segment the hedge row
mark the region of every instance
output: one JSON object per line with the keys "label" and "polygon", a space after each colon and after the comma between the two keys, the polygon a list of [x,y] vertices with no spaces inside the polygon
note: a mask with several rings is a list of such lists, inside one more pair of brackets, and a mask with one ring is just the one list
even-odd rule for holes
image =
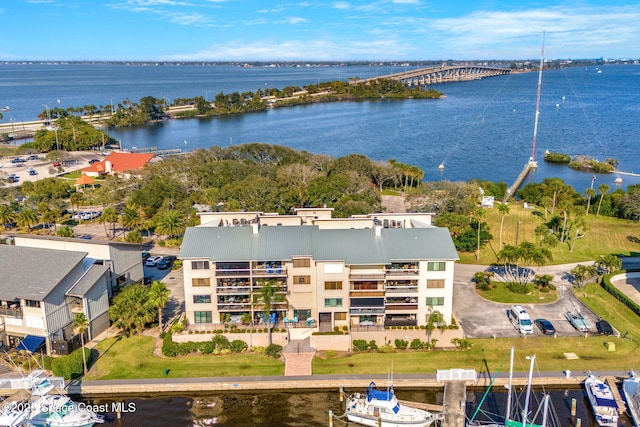
{"label": "hedge row", "polygon": [[225,336],[218,334],[213,337],[210,341],[198,342],[191,341],[182,343],[174,342],[171,333],[166,333],[163,338],[162,354],[168,357],[174,357],[180,355],[186,355],[198,352],[204,354],[208,354],[221,355],[235,353],[243,353],[249,351],[261,354],[265,354],[272,357],[279,358],[282,348],[280,345],[272,344],[266,347],[255,347],[249,348],[247,344],[241,340],[237,340],[229,341]]}
{"label": "hedge row", "polygon": [[[55,376],[63,377],[67,380],[77,379],[83,375],[83,358],[82,353],[83,349],[77,349],[68,355],[56,357],[46,357],[44,363],[46,369],[50,369]],[[84,350],[88,368],[90,369],[94,356],[97,356],[97,351],[85,348]]]}
{"label": "hedge row", "polygon": [[620,301],[630,309],[636,314],[640,317],[640,306],[617,288],[612,284],[610,279],[614,276],[619,274],[623,274],[628,271],[619,271],[617,272],[611,273],[603,277],[600,283],[603,288],[613,296]]}

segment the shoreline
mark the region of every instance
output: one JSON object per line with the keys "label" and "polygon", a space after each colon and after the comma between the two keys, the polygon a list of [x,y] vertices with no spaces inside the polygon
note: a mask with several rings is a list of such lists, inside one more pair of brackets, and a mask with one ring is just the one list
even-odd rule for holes
{"label": "shoreline", "polygon": [[[344,388],[355,389],[366,388],[372,380],[380,385],[389,383],[389,377],[384,375],[312,375],[308,376],[247,377],[173,378],[116,380],[75,380],[67,383],[66,392],[70,395],[88,397],[94,396],[121,395],[195,393],[241,391],[256,391],[323,390]],[[570,370],[565,373],[542,373],[540,377],[533,378],[532,385],[562,388],[579,388],[588,375],[584,371],[572,377]],[[445,382],[438,383],[434,374],[419,375],[413,374],[394,375],[392,382],[394,388],[405,389],[440,389],[444,387]],[[488,376],[479,378],[477,382],[467,381],[467,388],[484,389],[490,385],[492,378]],[[604,371],[592,373],[600,377],[615,377],[618,383],[629,374],[623,371]],[[524,387],[527,383],[527,373],[514,373],[513,385]],[[494,379],[493,387],[505,388],[509,381],[509,377],[502,375]],[[9,395],[13,390],[1,389],[0,395]]]}

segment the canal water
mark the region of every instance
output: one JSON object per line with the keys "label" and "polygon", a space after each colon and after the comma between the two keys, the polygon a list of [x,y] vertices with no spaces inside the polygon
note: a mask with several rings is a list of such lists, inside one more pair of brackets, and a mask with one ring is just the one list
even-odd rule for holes
{"label": "canal water", "polygon": [[[274,427],[315,427],[328,426],[328,410],[339,415],[344,413],[344,403],[340,402],[338,390],[332,391],[306,391],[301,390],[293,392],[266,392],[254,393],[248,392],[156,397],[106,398],[84,400],[85,403],[109,406],[116,402],[129,408],[130,412],[123,412],[120,420],[112,410],[107,412],[108,421],[102,425],[112,427],[167,427],[216,426],[239,427],[249,426]],[[586,396],[582,389],[552,389],[551,393],[553,409],[557,415],[559,423],[562,427],[574,426],[578,417],[584,427],[598,426],[591,415]],[[400,399],[433,404],[442,404],[443,395],[442,391],[395,390]],[[506,403],[506,393],[499,391],[491,391],[481,408],[492,413],[503,414]],[[467,416],[472,417],[484,394],[484,390],[467,390]],[[572,398],[577,400],[577,412],[575,417],[570,416]],[[633,427],[632,422],[628,418],[622,417],[619,426]],[[334,419],[334,426],[354,425]],[[538,404],[533,402],[534,412]],[[484,419],[480,415],[477,420]],[[346,390],[350,392],[359,390]]]}

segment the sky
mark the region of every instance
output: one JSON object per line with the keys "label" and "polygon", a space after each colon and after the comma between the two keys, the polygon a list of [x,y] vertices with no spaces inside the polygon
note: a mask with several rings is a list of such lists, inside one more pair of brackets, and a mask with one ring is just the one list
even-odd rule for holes
{"label": "sky", "polygon": [[0,60],[10,61],[35,60],[210,61],[343,61],[354,60],[377,61],[509,59],[538,59],[545,31],[545,59],[612,58],[640,58],[640,3],[621,0],[361,0],[295,0],[291,1],[249,0],[3,0],[0,4],[0,19],[3,36],[0,45]]}

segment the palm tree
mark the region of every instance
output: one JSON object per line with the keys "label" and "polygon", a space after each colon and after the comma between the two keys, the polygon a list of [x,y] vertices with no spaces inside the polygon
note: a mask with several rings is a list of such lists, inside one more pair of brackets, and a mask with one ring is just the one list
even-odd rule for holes
{"label": "palm tree", "polygon": [[16,213],[10,205],[0,204],[0,224],[3,230],[6,229],[7,224],[12,223],[16,218]]}
{"label": "palm tree", "polygon": [[596,216],[598,217],[599,215],[602,202],[604,195],[608,192],[610,188],[609,185],[605,184],[601,184],[598,188],[601,194],[598,205],[597,212]]}
{"label": "palm tree", "polygon": [[591,198],[596,196],[597,195],[596,191],[592,188],[587,188],[585,191],[586,196],[587,194],[587,204],[586,211],[585,215],[588,215],[590,209],[591,203]]}
{"label": "palm tree", "polygon": [[261,287],[257,294],[254,294],[253,300],[254,304],[262,305],[262,310],[266,317],[268,332],[268,341],[270,346],[272,343],[272,334],[270,320],[272,305],[278,303],[287,303],[285,295],[281,293],[280,286],[276,284],[276,280],[272,279],[265,282],[262,278],[259,282]]}
{"label": "palm tree", "polygon": [[105,231],[106,237],[110,237],[109,232],[107,226],[107,222],[111,223],[112,227],[112,233],[111,238],[115,237],[115,224],[118,220],[118,215],[116,210],[112,207],[106,207],[103,211],[100,217],[99,222],[104,224]]}
{"label": "palm tree", "polygon": [[499,240],[500,240],[499,249],[501,250],[503,247],[502,233],[503,229],[504,217],[510,213],[510,209],[508,204],[504,203],[498,205],[498,210],[501,215],[500,231],[500,235]]}
{"label": "palm tree", "polygon": [[168,210],[161,214],[160,214],[158,219],[156,223],[156,232],[160,234],[166,235],[170,238],[175,236],[183,232],[185,227],[184,222],[184,218],[178,211],[174,210]]}
{"label": "palm tree", "polygon": [[81,341],[83,360],[84,367],[83,374],[87,372],[87,365],[85,351],[84,332],[89,328],[90,324],[89,320],[86,317],[84,313],[76,313],[74,318],[73,325],[73,329],[76,333],[80,335]]}
{"label": "palm tree", "polygon": [[32,226],[36,225],[38,222],[38,216],[36,212],[32,209],[27,207],[23,207],[18,213],[16,218],[18,226],[22,228],[26,228],[30,231]]}
{"label": "palm tree", "polygon": [[122,212],[122,223],[124,228],[128,230],[136,230],[142,225],[143,219],[139,210],[134,204],[130,204],[125,207]]}
{"label": "palm tree", "polygon": [[156,280],[152,284],[149,291],[149,304],[158,309],[158,320],[160,331],[161,333],[163,328],[162,317],[162,311],[163,309],[171,299],[170,294],[170,290],[166,288],[166,285],[160,281]]}

